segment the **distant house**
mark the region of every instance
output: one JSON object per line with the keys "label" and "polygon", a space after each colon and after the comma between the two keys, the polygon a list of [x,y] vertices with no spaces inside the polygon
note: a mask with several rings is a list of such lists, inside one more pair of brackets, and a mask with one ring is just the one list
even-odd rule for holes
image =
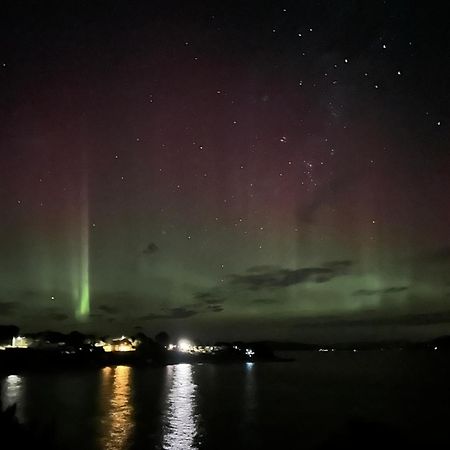
{"label": "distant house", "polygon": [[137,342],[128,337],[122,336],[123,337],[108,340],[105,342],[100,340],[95,346],[101,346],[105,352],[127,352],[136,350]]}

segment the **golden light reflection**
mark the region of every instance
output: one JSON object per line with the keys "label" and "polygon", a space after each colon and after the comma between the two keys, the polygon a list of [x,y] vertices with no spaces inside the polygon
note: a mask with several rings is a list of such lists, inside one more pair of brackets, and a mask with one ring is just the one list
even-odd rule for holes
{"label": "golden light reflection", "polygon": [[104,403],[103,408],[102,428],[101,435],[101,447],[105,450],[123,450],[128,448],[131,435],[134,428],[134,409],[131,400],[131,368],[127,366],[118,366],[116,367],[106,367],[102,369],[102,381],[101,398]]}
{"label": "golden light reflection", "polygon": [[19,421],[22,422],[24,421],[24,410],[23,405],[25,382],[24,377],[17,375],[12,374],[8,376],[3,380],[1,388],[1,396],[3,407],[5,408],[14,404],[16,404],[16,415]]}
{"label": "golden light reflection", "polygon": [[196,407],[196,395],[197,387],[193,380],[191,364],[177,364],[179,365],[167,366],[167,376],[170,388],[169,388],[163,420],[163,449],[169,450],[194,450],[199,448],[197,444],[198,438],[198,418],[195,413]]}

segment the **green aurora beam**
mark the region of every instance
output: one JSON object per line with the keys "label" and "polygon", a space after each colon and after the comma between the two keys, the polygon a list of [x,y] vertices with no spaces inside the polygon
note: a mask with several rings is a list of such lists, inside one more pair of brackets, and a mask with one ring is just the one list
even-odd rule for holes
{"label": "green aurora beam", "polygon": [[82,186],[81,199],[80,230],[80,251],[79,270],[77,284],[78,307],[76,313],[78,319],[83,320],[89,315],[90,309],[90,290],[89,257],[89,210],[87,180],[83,180]]}

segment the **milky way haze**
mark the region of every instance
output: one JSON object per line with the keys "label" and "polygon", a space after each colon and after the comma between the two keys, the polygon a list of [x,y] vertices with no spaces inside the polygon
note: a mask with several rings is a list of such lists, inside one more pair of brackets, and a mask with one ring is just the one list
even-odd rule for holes
{"label": "milky way haze", "polygon": [[387,2],[320,1],[298,2],[78,2],[29,2],[2,4],[0,60],[0,323],[16,323],[24,330],[52,329],[115,332],[142,330],[151,334],[160,330],[203,338],[266,338],[319,340],[423,338],[450,332],[449,93],[449,35],[447,18],[439,8],[407,1]]}

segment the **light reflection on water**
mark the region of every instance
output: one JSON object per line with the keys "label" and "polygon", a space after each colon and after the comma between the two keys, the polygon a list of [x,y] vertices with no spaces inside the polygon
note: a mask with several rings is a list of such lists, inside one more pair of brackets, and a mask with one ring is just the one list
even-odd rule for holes
{"label": "light reflection on water", "polygon": [[196,414],[196,395],[197,387],[193,380],[192,369],[192,365],[188,364],[177,364],[179,365],[167,366],[167,375],[169,386],[170,386],[165,407],[163,421],[163,449],[169,450],[194,450],[198,449],[198,440],[199,436],[198,425],[198,417]]}
{"label": "light reflection on water", "polygon": [[3,381],[1,388],[1,396],[3,408],[16,404],[17,405],[16,414],[17,417],[20,422],[24,422],[24,410],[23,410],[25,382],[24,378],[21,376],[12,374],[6,377]]}
{"label": "light reflection on water", "polygon": [[253,413],[257,406],[256,401],[256,394],[255,375],[255,371],[254,362],[245,362],[245,387],[244,402],[246,414],[250,417],[249,418],[253,417]]}
{"label": "light reflection on water", "polygon": [[242,441],[248,446],[252,448],[257,448],[257,436],[248,433],[248,429],[255,426],[255,419],[257,412],[257,402],[256,379],[256,373],[255,375],[256,368],[254,362],[246,362],[244,370],[245,375],[244,388],[242,402],[242,420],[240,425],[240,429],[242,434]]}
{"label": "light reflection on water", "polygon": [[101,448],[105,450],[123,450],[128,448],[128,442],[134,427],[134,411],[133,404],[131,400],[131,368],[127,366],[119,366],[115,367],[106,367],[102,369],[102,384],[101,388],[102,394],[100,398],[105,402],[102,406],[103,412],[101,436]]}

